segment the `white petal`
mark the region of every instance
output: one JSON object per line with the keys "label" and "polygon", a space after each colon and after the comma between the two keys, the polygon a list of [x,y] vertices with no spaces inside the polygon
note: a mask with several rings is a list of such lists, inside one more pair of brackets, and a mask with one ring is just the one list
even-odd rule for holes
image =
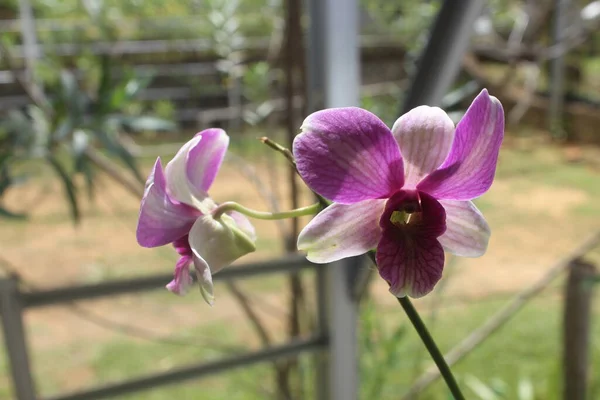
{"label": "white petal", "polygon": [[216,220],[210,215],[206,215],[197,219],[190,231],[189,236],[189,242],[193,252],[196,257],[202,259],[209,267],[211,272],[215,273],[242,256],[255,250],[255,245],[254,240],[246,235],[236,224],[232,217],[223,214],[220,219]]}
{"label": "white petal", "polygon": [[386,200],[381,198],[380,200],[366,200],[348,205],[333,203],[321,212],[303,229],[298,238],[298,249],[307,253],[307,260],[316,263],[326,263],[349,257],[360,255],[376,247],[381,237],[381,229],[379,225],[379,220],[383,212]]}
{"label": "white petal", "polygon": [[484,254],[487,248],[491,232],[488,224],[482,214],[471,201],[439,200],[446,212],[446,232],[438,239],[446,251],[459,256],[468,257],[478,257]]}
{"label": "white petal", "polygon": [[454,137],[454,124],[448,115],[438,107],[420,106],[411,110],[399,118],[392,127],[392,132],[399,145],[404,162],[405,182],[404,188],[413,189],[427,175],[437,169],[445,160],[450,150]]}

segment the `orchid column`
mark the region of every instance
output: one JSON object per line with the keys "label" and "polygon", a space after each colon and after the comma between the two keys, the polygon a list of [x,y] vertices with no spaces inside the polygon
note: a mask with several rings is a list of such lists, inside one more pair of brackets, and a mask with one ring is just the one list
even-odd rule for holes
{"label": "orchid column", "polygon": [[[309,76],[307,100],[309,107],[320,108],[327,108],[359,105],[360,74],[359,39],[359,13],[358,0],[309,0],[310,23],[309,28],[308,60]],[[327,399],[338,400],[356,400],[358,391],[357,327],[357,305],[352,295],[351,283],[354,271],[358,266],[354,260],[342,260],[328,266],[326,271],[327,293],[328,299],[330,343],[328,393],[320,395]],[[320,99],[324,99],[324,104],[319,104]]]}

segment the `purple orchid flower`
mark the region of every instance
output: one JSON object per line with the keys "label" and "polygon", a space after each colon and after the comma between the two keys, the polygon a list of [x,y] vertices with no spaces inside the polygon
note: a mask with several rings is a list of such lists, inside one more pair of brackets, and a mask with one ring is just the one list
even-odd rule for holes
{"label": "purple orchid flower", "polygon": [[491,231],[482,214],[471,201],[486,192],[492,184],[504,131],[504,117],[502,105],[484,89],[476,98],[456,127],[445,112],[436,107],[420,106],[400,117],[390,130],[381,120],[368,111],[358,108],[342,108],[319,111],[307,117],[292,147],[300,175],[312,190],[333,202],[310,222],[298,236],[298,249],[307,252],[307,257],[311,262],[324,263],[362,254],[376,247],[379,273],[390,284],[390,292],[399,297],[421,297],[430,292],[441,277],[444,263],[444,250],[460,256],[477,257],[485,253]]}
{"label": "purple orchid flower", "polygon": [[222,129],[207,129],[197,134],[183,146],[163,170],[160,158],[158,158],[147,181],[145,191],[141,204],[137,229],[137,242],[144,247],[156,247],[172,243],[180,256],[175,268],[174,279],[167,285],[167,289],[177,294],[185,294],[192,282],[188,268],[193,265],[200,283],[202,295],[209,304],[213,303],[213,290],[212,275],[242,256],[255,250],[256,235],[253,227],[246,217],[234,211],[227,213],[216,219],[210,214],[218,205],[208,196],[208,191],[216,176],[224,158],[229,142],[227,134]]}

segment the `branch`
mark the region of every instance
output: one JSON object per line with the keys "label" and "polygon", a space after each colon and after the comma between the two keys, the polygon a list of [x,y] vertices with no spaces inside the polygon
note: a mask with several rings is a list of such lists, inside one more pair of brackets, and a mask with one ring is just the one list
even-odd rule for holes
{"label": "branch", "polygon": [[141,198],[144,193],[144,189],[143,185],[136,181],[132,181],[125,176],[113,162],[101,153],[90,147],[87,147],[84,153],[91,163],[104,172],[129,192],[137,198]]}

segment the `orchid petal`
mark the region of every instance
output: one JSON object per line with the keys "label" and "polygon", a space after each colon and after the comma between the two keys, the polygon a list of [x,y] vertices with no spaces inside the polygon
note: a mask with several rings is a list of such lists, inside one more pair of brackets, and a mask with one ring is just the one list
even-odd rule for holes
{"label": "orchid petal", "polygon": [[167,188],[169,195],[178,201],[191,206],[195,206],[190,186],[188,182],[186,171],[186,161],[189,151],[201,141],[202,137],[198,135],[196,136],[184,144],[179,150],[171,161],[166,164],[165,172],[167,183]]}
{"label": "orchid petal", "polygon": [[214,205],[211,200],[207,206],[203,204],[208,196],[207,192],[214,180],[222,162],[229,143],[229,139],[226,133],[220,129],[207,129],[197,134],[189,141],[182,146],[175,156],[167,165],[165,169],[169,194],[178,201],[200,209],[207,214]]}
{"label": "orchid petal", "polygon": [[200,287],[200,291],[202,296],[206,303],[212,306],[214,303],[214,287],[213,283],[211,270],[207,262],[195,252],[194,257],[193,257],[196,274]]}
{"label": "orchid petal", "polygon": [[440,168],[429,175],[416,187],[420,190],[430,194],[439,199],[458,200],[470,200],[479,196],[486,192],[492,184],[495,173],[499,150],[504,134],[504,113],[501,103],[484,89],[475,99],[457,126],[454,141],[449,155]]}
{"label": "orchid petal", "polygon": [[478,257],[484,254],[487,248],[491,232],[489,227],[483,215],[471,201],[462,201],[442,200],[440,201],[446,212],[446,232],[437,239],[445,250],[453,254],[464,257]]}
{"label": "orchid petal", "polygon": [[299,173],[309,187],[321,195],[333,201],[343,204],[350,204],[366,200],[386,197],[404,185],[402,160],[398,146],[389,129],[381,120],[371,113],[360,108],[350,107],[323,110],[314,113],[306,118],[301,128],[302,132],[294,139],[293,150]]}
{"label": "orchid petal", "polygon": [[180,256],[190,256],[190,258],[193,254],[191,248],[189,244],[189,235],[186,234],[186,235],[174,241],[173,242],[172,244],[175,249]]}
{"label": "orchid petal", "polygon": [[436,107],[421,106],[413,109],[399,118],[392,127],[392,132],[399,145],[404,162],[405,189],[414,189],[422,179],[441,165],[448,155],[454,138],[454,124],[448,115],[442,110]]}
{"label": "orchid petal", "polygon": [[223,129],[211,128],[196,134],[202,138],[195,146],[190,147],[186,162],[186,176],[193,192],[197,191],[203,193],[207,192],[212,184],[221,166],[229,144],[229,138]]}
{"label": "orchid petal", "polygon": [[200,259],[209,266],[212,273],[216,273],[226,266],[242,256],[255,250],[255,245],[253,240],[249,237],[238,227],[233,218],[227,215],[222,215],[219,219],[215,219],[210,215],[199,217],[192,227],[189,234],[189,242],[192,250],[195,257]]}
{"label": "orchid petal", "polygon": [[[441,277],[444,263],[444,251],[437,238],[446,231],[446,219],[444,207],[435,199],[426,193],[402,190],[396,193],[386,202],[385,211],[381,214],[380,224],[382,231],[382,238],[378,245],[376,259],[380,275],[390,284],[390,292],[399,297],[421,297],[430,292]],[[407,222],[403,223],[394,220],[394,213],[398,211],[403,211],[409,214],[413,214]]]}
{"label": "orchid petal", "polygon": [[424,236],[394,238],[384,234],[377,248],[377,262],[380,275],[390,284],[390,292],[399,298],[407,296],[418,298],[423,296],[432,291],[437,282],[441,279],[444,262],[444,255],[443,248],[435,238]]}
{"label": "orchid petal", "polygon": [[298,250],[307,252],[307,260],[316,263],[326,263],[349,257],[360,255],[376,247],[381,237],[381,232],[378,222],[385,205],[385,200],[367,200],[349,205],[334,203],[322,211],[303,229],[298,238]]}
{"label": "orchid petal", "polygon": [[146,184],[146,189],[141,204],[136,234],[138,243],[144,247],[155,247],[164,245],[170,243],[187,234],[194,223],[199,214],[197,211],[186,205],[173,201],[167,193],[165,179],[163,172],[160,158],[158,158],[150,175]]}
{"label": "orchid petal", "polygon": [[165,287],[170,291],[181,296],[185,295],[188,291],[193,282],[192,278],[189,271],[189,267],[192,262],[192,257],[187,255],[181,257],[178,261],[175,268],[174,279]]}
{"label": "orchid petal", "polygon": [[255,242],[257,238],[256,232],[254,227],[246,216],[236,211],[232,211],[227,213],[234,221],[237,226],[251,241]]}

